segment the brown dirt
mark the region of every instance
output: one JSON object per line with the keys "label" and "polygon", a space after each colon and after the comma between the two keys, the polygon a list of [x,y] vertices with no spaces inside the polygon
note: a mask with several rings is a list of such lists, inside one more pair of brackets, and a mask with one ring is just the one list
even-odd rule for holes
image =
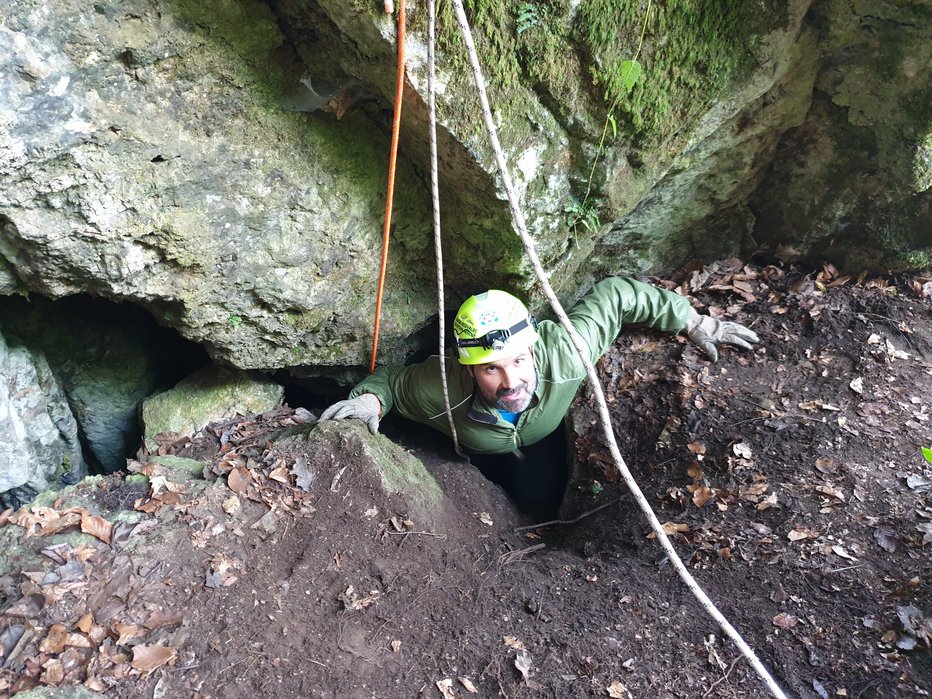
{"label": "brown dirt", "polygon": [[[10,522],[0,532],[21,539],[24,551],[0,578],[0,648],[6,658],[0,678],[0,695],[41,684],[84,684],[117,696],[200,697],[440,697],[469,695],[462,677],[482,696],[531,697],[625,696],[658,698],[767,696],[762,683],[679,581],[611,467],[590,399],[583,394],[571,413],[578,459],[561,517],[579,522],[515,532],[524,522],[500,491],[419,431],[387,420],[386,431],[425,464],[444,492],[443,506],[435,512],[385,488],[366,454],[371,439],[359,424],[328,429],[330,448],[313,448],[318,432],[299,425],[290,409],[205,430],[194,441],[166,439],[162,451],[204,459],[213,482],[178,493],[169,470],[145,466],[162,491],[153,498],[115,477],[81,487],[105,514],[128,504],[151,510],[139,523],[116,525],[111,547],[89,537],[30,536]],[[748,267],[730,260],[664,283],[692,295],[700,307],[753,326],[763,340],[754,352],[727,351],[711,365],[685,340],[628,331],[599,365],[623,454],[661,521],[678,525],[673,541],[690,570],[792,697],[919,697],[932,687],[930,573],[932,468],[920,451],[932,444],[932,305],[921,279],[844,281],[830,268],[807,275],[793,269]],[[296,485],[295,460],[315,475],[306,492]],[[63,514],[72,502],[60,501],[50,509]],[[285,429],[296,436],[270,442]]]}

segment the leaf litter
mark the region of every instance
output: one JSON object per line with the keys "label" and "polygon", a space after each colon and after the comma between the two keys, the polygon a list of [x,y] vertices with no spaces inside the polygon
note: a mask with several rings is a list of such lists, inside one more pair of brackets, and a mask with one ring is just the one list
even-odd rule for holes
{"label": "leaf litter", "polygon": [[[497,492],[473,472],[418,447],[447,495],[443,519],[433,521],[382,487],[360,456],[361,431],[346,430],[332,453],[311,453],[292,441],[313,428],[313,415],[285,407],[209,427],[193,437],[160,434],[155,454],[140,453],[128,470],[148,480],[121,515],[94,504],[138,486],[113,482],[77,486],[84,495],[0,515],[0,537],[17,545],[22,562],[1,569],[0,695],[40,686],[82,685],[90,691],[167,697],[280,695],[315,696],[323,690],[382,696],[477,693],[486,696],[530,691],[560,696],[660,696],[759,697],[762,687],[729,645],[709,646],[709,622],[680,587],[626,498],[570,526],[526,532],[538,541],[533,556],[510,556],[527,546],[511,529],[522,522]],[[751,325],[764,339],[753,353],[725,352],[714,366],[682,339],[627,333],[599,365],[627,459],[693,572],[793,695],[921,697],[932,678],[921,653],[928,653],[930,608],[926,565],[930,545],[929,467],[917,443],[928,435],[932,380],[927,282],[850,279],[828,266],[816,271],[727,260],[658,283],[691,294],[698,309]],[[568,520],[618,498],[618,480],[584,394],[572,411],[577,461],[563,513]],[[199,459],[208,481],[190,481],[150,459],[160,454]]]}

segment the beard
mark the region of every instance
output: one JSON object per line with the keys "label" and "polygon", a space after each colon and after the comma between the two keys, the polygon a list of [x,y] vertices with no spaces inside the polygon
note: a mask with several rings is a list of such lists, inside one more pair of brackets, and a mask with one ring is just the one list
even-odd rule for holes
{"label": "beard", "polygon": [[535,391],[537,382],[535,376],[535,384],[533,387],[528,383],[522,383],[521,385],[509,390],[503,389],[499,389],[496,393],[493,403],[494,407],[499,410],[512,413],[518,413],[522,412],[528,408],[530,404]]}

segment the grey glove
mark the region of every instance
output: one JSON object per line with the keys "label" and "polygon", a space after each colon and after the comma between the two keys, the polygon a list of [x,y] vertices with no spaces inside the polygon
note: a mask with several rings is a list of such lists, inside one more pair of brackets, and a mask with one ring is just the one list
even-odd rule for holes
{"label": "grey glove", "polygon": [[685,331],[689,339],[706,353],[713,363],[718,359],[718,353],[717,344],[731,344],[747,349],[753,349],[752,344],[759,341],[758,335],[748,328],[738,323],[727,321],[721,321],[706,315],[701,315],[691,308],[691,314],[686,323]]}
{"label": "grey glove", "polygon": [[381,402],[374,394],[364,393],[357,397],[337,402],[326,409],[319,418],[319,422],[330,420],[340,420],[351,418],[363,420],[367,425],[370,432],[375,435],[378,431],[381,409]]}

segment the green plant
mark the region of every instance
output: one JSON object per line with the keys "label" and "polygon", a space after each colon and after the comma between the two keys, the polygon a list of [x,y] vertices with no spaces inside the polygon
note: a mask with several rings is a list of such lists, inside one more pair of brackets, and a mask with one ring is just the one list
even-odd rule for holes
{"label": "green plant", "polygon": [[517,13],[515,17],[517,34],[520,34],[537,26],[541,23],[541,18],[537,6],[529,2],[523,2],[518,5]]}
{"label": "green plant", "polygon": [[574,197],[569,205],[564,208],[564,211],[567,215],[567,223],[572,230],[575,236],[577,228],[581,226],[591,233],[595,233],[598,229],[600,224],[598,213],[598,207],[592,199],[587,198],[581,201]]}
{"label": "green plant", "polygon": [[243,320],[241,316],[237,315],[229,315],[228,321],[234,329],[241,324]]}
{"label": "green plant", "polygon": [[930,448],[923,447],[922,452],[926,460],[930,463],[932,463],[932,448]]}
{"label": "green plant", "polygon": [[648,1],[638,45],[633,57],[621,62],[618,69],[619,77],[624,88],[624,92],[617,95],[608,110],[600,139],[587,182],[586,191],[581,201],[574,198],[572,203],[565,210],[570,217],[570,224],[575,235],[576,226],[580,224],[593,233],[598,227],[599,223],[596,206],[590,198],[594,175],[600,159],[604,152],[606,139],[610,127],[613,139],[617,138],[617,123],[614,113],[620,102],[622,96],[630,93],[641,78],[644,69],[637,59],[642,49],[653,0]]}
{"label": "green plant", "polygon": [[617,125],[614,112],[618,106],[623,95],[629,95],[643,74],[643,68],[637,59],[641,51],[651,10],[652,0],[648,1],[638,45],[633,57],[621,62],[618,70],[619,76],[625,91],[617,95],[609,108],[599,143],[587,183],[587,187],[583,202],[587,201],[591,192],[593,177],[600,158],[604,152],[604,147],[609,127],[611,127],[613,139],[617,137]]}

